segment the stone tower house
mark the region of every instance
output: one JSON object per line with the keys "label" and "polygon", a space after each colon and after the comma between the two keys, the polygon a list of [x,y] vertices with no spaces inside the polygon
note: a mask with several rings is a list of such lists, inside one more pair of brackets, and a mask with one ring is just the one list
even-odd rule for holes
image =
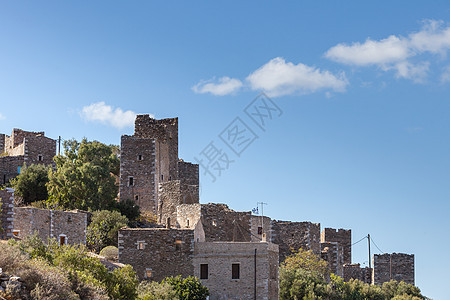
{"label": "stone tower house", "polygon": [[198,165],[186,163],[178,158],[178,118],[173,118],[157,120],[146,114],[137,116],[135,122],[135,133],[131,136],[125,135],[121,137],[120,182],[119,190],[120,194],[120,201],[132,198],[142,211],[154,213],[163,224],[166,219],[161,213],[169,215],[176,211],[176,205],[186,203],[198,203],[199,199],[198,192],[199,181],[198,172]]}

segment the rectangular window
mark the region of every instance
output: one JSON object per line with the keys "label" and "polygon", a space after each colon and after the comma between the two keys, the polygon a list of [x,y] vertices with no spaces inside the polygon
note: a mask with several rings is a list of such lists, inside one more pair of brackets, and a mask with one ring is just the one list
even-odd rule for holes
{"label": "rectangular window", "polygon": [[138,248],[139,250],[143,250],[145,247],[144,242],[138,242]]}
{"label": "rectangular window", "polygon": [[181,250],[181,246],[182,242],[181,240],[177,240],[176,239],[175,244],[176,251],[180,251]]}
{"label": "rectangular window", "polygon": [[59,236],[60,242],[60,246],[66,245],[67,244],[67,240],[65,235],[61,235]]}
{"label": "rectangular window", "polygon": [[152,278],[153,272],[152,274],[152,269],[146,268],[145,274],[145,278]]}
{"label": "rectangular window", "polygon": [[42,155],[38,155],[38,161],[42,161],[43,160],[43,156]]}
{"label": "rectangular window", "polygon": [[232,279],[240,279],[240,264],[232,264]]}
{"label": "rectangular window", "polygon": [[161,181],[165,180],[164,179],[164,175],[162,173],[161,175]]}
{"label": "rectangular window", "polygon": [[139,196],[137,194],[135,197],[135,201],[138,201],[139,200]]}
{"label": "rectangular window", "polygon": [[20,230],[13,230],[12,232],[14,237],[19,237],[20,235]]}
{"label": "rectangular window", "polygon": [[18,175],[19,173],[20,175],[21,167],[18,167],[17,171]]}
{"label": "rectangular window", "polygon": [[263,228],[262,227],[258,227],[258,235],[261,235],[263,232]]}
{"label": "rectangular window", "polygon": [[208,279],[208,264],[200,264],[200,279]]}
{"label": "rectangular window", "polygon": [[141,161],[143,160],[143,156],[142,155],[138,155],[138,160]]}
{"label": "rectangular window", "polygon": [[129,186],[134,186],[134,178],[133,177],[129,177]]}

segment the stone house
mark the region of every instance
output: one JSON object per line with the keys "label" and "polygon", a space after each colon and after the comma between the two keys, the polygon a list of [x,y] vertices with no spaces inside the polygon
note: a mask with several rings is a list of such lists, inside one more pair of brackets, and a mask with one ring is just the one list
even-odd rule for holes
{"label": "stone house", "polygon": [[410,284],[414,285],[415,283],[414,258],[414,254],[396,253],[386,253],[382,254],[375,254],[373,257],[373,261],[372,284],[381,284],[390,280],[403,281]]}
{"label": "stone house", "polygon": [[14,128],[10,137],[4,134],[0,134],[0,184],[7,184],[11,179],[16,177],[20,172],[21,167],[25,164],[28,165],[35,164],[54,165],[53,158],[56,154],[56,141],[45,136],[45,132],[31,132]]}

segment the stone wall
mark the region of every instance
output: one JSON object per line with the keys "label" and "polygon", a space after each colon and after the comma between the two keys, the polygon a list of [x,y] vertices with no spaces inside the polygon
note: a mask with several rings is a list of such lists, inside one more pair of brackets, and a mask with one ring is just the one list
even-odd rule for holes
{"label": "stone wall", "polygon": [[60,242],[71,245],[86,244],[87,214],[81,212],[59,211],[43,209],[39,209],[31,207],[14,207],[14,231],[17,237],[22,239],[36,232],[43,241],[46,242],[48,238],[55,238]]}
{"label": "stone wall", "polygon": [[199,166],[200,165],[187,162],[184,161],[180,159],[178,162],[178,179],[184,184],[190,185],[199,186]]}
{"label": "stone wall", "polygon": [[193,229],[196,224],[200,221],[201,221],[201,204],[196,203],[198,204],[184,204],[177,206],[177,218],[176,220],[178,225],[182,228],[188,228]]}
{"label": "stone wall", "polygon": [[20,168],[24,165],[25,160],[25,156],[21,155],[23,156],[6,156],[0,157],[0,184],[4,184],[8,183],[11,179],[15,178],[19,173]]}
{"label": "stone wall", "polygon": [[321,249],[321,258],[328,263],[328,267],[330,272],[343,278],[343,249],[338,242],[326,242],[324,243],[320,243]]}
{"label": "stone wall", "polygon": [[201,219],[205,233],[206,242],[222,241],[251,242],[250,223],[251,212],[237,212],[230,209],[226,204],[212,203],[201,205]]}
{"label": "stone wall", "polygon": [[5,151],[5,141],[6,135],[4,134],[0,134],[0,155],[4,153]]}
{"label": "stone wall", "polygon": [[321,251],[320,246],[320,223],[302,222],[298,222],[282,221],[272,220],[272,242],[279,245],[280,263],[284,261],[286,257],[290,255],[292,250],[296,251],[300,248],[307,250],[312,250],[316,255],[320,256]]}
{"label": "stone wall", "polygon": [[[195,274],[192,259],[194,252],[194,230],[186,229],[171,229],[151,228],[141,229],[124,228],[119,231],[119,241],[118,245],[119,251],[119,262],[132,265],[139,278],[160,281],[166,277],[181,275],[184,277]],[[151,278],[145,278],[150,274],[146,271],[151,271]]]}
{"label": "stone wall", "polygon": [[[194,276],[200,279],[200,264],[208,264],[208,278],[199,280],[210,290],[210,300],[235,299],[240,299],[244,300],[251,299],[278,299],[278,246],[271,243],[259,242],[255,243],[211,242],[207,243],[195,243],[194,260]],[[239,279],[232,279],[232,264],[239,264]],[[256,297],[255,294],[255,270],[256,272]],[[256,250],[256,266],[255,263],[255,248]]]}
{"label": "stone wall", "polygon": [[0,208],[0,239],[8,239],[13,237],[13,226],[14,218],[13,220],[14,197],[14,190],[9,188],[0,189],[0,201],[1,205]]}
{"label": "stone wall", "polygon": [[28,166],[32,164],[39,164],[50,165],[55,166],[53,159],[56,154],[56,140],[51,139],[42,135],[38,136],[34,136],[26,137],[24,140],[25,150],[24,148],[26,158],[25,162]]}
{"label": "stone wall", "polygon": [[257,242],[263,240],[263,235],[265,235],[266,242],[267,241],[271,241],[272,239],[272,220],[268,217],[265,216],[263,217],[255,215],[251,215],[251,230],[251,241],[253,242]]}
{"label": "stone wall", "polygon": [[155,139],[160,145],[156,147],[158,152],[158,148],[165,148],[168,152],[167,161],[160,158],[157,162],[157,166],[160,163],[167,163],[168,169],[168,174],[161,174],[168,179],[163,179],[163,181],[172,180],[176,180],[178,175],[178,118],[163,119],[157,120],[152,118],[147,114],[142,115],[137,115],[135,122],[135,131],[134,136],[144,138]]}
{"label": "stone wall", "polygon": [[175,181],[170,181],[159,184],[158,203],[158,223],[167,226],[170,222],[170,226],[176,226],[177,214],[177,206],[183,203],[180,184],[180,180],[173,180]]}
{"label": "stone wall", "polygon": [[[157,206],[157,200],[155,192],[156,187],[155,182],[155,141],[151,139],[123,135],[121,138],[120,181],[119,187],[120,201],[128,199],[134,200],[137,205],[139,205],[142,211],[149,211],[156,214]],[[132,184],[129,183],[132,177]]]}
{"label": "stone wall", "polygon": [[351,230],[342,229],[324,228],[324,229],[321,234],[320,238],[321,242],[336,242],[340,244],[340,245],[343,249],[344,260],[344,264],[351,264],[352,261],[351,256]]}
{"label": "stone wall", "polygon": [[373,257],[373,267],[372,280],[374,284],[381,284],[388,281],[392,280],[399,281],[403,281],[410,284],[415,284],[414,265],[414,254],[396,253],[391,254],[387,253],[385,254],[375,254]]}
{"label": "stone wall", "polygon": [[363,281],[365,283],[371,284],[372,282],[372,268],[367,267],[361,268],[359,263],[357,264],[344,264],[343,267],[343,278],[346,283],[352,279]]}

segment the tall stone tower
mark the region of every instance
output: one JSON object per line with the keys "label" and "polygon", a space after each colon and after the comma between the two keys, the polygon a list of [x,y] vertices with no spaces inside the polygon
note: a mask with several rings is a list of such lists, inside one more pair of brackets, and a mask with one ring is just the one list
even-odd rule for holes
{"label": "tall stone tower", "polygon": [[[178,159],[178,118],[156,120],[147,115],[137,115],[135,122],[135,132],[133,136],[122,135],[121,140],[120,175],[120,201],[132,198],[142,211],[152,212],[161,220],[166,219],[161,216],[161,211],[174,210],[166,207],[166,203],[174,205],[181,204],[188,198],[189,202],[198,203],[198,165],[186,163]],[[179,186],[176,198],[173,190],[173,186]],[[165,187],[171,187],[171,193],[166,193]],[[187,190],[191,192],[187,195],[183,192]],[[165,200],[164,204],[160,198]]]}

